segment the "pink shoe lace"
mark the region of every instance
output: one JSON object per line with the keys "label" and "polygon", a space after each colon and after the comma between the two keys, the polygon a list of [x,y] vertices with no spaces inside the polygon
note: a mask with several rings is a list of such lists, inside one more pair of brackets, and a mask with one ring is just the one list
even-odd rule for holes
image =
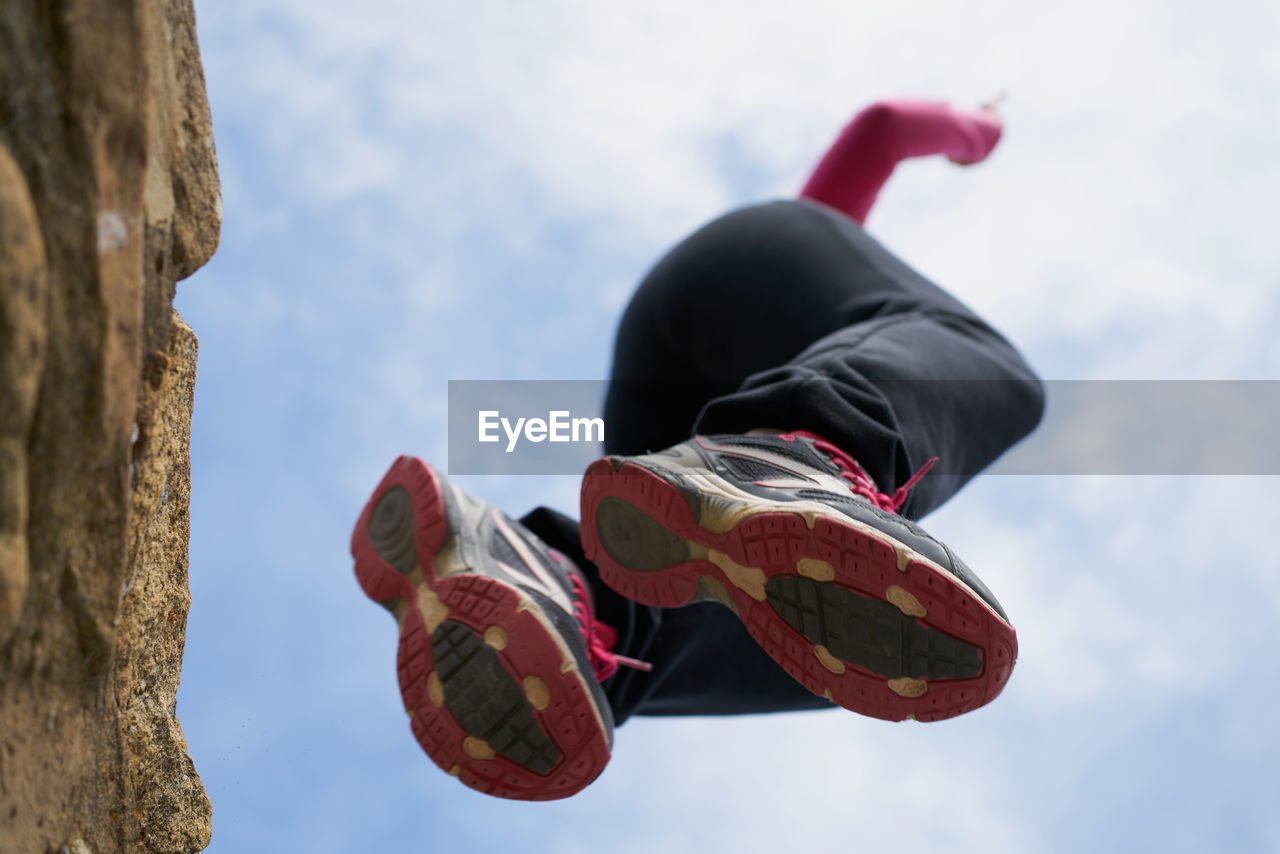
{"label": "pink shoe lace", "polygon": [[788,433],[779,434],[779,438],[788,441],[794,441],[798,438],[807,438],[813,441],[815,449],[827,454],[841,470],[840,477],[850,482],[850,490],[867,499],[880,509],[896,513],[906,500],[909,492],[940,458],[934,457],[929,460],[909,478],[907,482],[897,489],[892,496],[879,492],[874,482],[864,469],[845,451],[814,433],[807,431],[793,431]]}
{"label": "pink shoe lace", "polygon": [[[653,670],[653,664],[614,653],[613,648],[617,641],[617,632],[611,627],[595,619],[588,604],[590,595],[578,573],[569,573],[574,587],[574,613],[580,624],[587,647],[587,654],[597,680],[602,682],[616,673],[621,665],[648,672]],[[552,555],[557,561],[561,560],[560,555],[552,549]]]}

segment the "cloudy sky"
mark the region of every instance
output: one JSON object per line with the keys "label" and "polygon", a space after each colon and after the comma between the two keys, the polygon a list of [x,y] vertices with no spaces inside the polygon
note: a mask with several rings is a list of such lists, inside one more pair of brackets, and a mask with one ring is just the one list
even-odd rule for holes
{"label": "cloudy sky", "polygon": [[[1280,676],[1272,642],[1280,626],[1280,567],[1270,535],[1280,512],[1275,477],[984,476],[926,521],[992,586],[1020,630],[1021,660],[1005,695],[984,710],[941,725],[889,724],[839,712],[733,719],[633,720],[620,730],[611,767],[581,796],[553,804],[508,803],[473,793],[438,771],[412,740],[394,679],[395,623],[356,587],[346,549],[351,526],[371,487],[400,452],[444,463],[448,379],[603,379],[614,329],[631,287],[664,250],[701,223],[734,206],[794,193],[837,130],[865,102],[908,94],[976,104],[1006,90],[1007,134],[990,162],[967,170],[927,161],[900,168],[867,225],[884,243],[988,317],[1051,379],[1280,379],[1280,242],[1274,237],[1280,185],[1280,6],[1252,1],[1170,2],[765,3],[752,0],[426,3],[407,0],[196,0],[197,18],[224,186],[222,247],[207,268],[179,286],[178,306],[202,342],[193,436],[192,607],[178,712],[215,810],[213,852],[435,850],[553,852],[864,850],[1011,852],[1279,850]],[[575,511],[574,478],[468,477],[462,485],[517,514],[540,502]]]}

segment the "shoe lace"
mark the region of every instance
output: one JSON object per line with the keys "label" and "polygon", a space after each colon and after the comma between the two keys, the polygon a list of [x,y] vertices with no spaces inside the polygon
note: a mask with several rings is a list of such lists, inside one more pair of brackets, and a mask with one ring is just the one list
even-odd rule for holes
{"label": "shoe lace", "polygon": [[792,431],[778,436],[785,441],[794,441],[798,438],[806,438],[811,440],[815,449],[825,453],[840,470],[840,477],[850,482],[851,491],[865,498],[882,510],[896,513],[905,502],[909,492],[940,459],[935,456],[926,462],[900,487],[891,495],[880,492],[870,476],[847,452],[818,435],[808,431]]}
{"label": "shoe lace", "polygon": [[[616,673],[620,666],[626,666],[643,671],[652,671],[652,664],[615,653],[613,648],[617,641],[617,630],[595,618],[590,609],[588,592],[584,583],[578,574],[570,572],[569,576],[574,588],[574,614],[580,624],[587,648],[587,655],[598,681],[602,682]],[[558,561],[560,557],[552,552]]]}

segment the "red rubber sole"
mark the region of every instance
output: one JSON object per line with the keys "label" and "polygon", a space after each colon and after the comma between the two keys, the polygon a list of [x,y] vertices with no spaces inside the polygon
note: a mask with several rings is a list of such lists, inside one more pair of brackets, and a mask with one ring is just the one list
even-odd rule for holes
{"label": "red rubber sole", "polygon": [[[397,660],[398,682],[413,734],[426,754],[442,769],[478,791],[500,797],[525,800],[550,800],[572,796],[598,777],[610,759],[609,739],[583,678],[554,630],[538,616],[539,607],[510,583],[484,575],[456,573],[440,578],[436,558],[451,537],[440,483],[432,470],[418,458],[403,456],[392,465],[365,506],[354,529],[350,545],[357,579],[367,596],[396,613],[400,627]],[[432,633],[445,620],[463,625],[484,640],[514,684],[522,690],[537,723],[559,751],[559,761],[543,775],[493,752],[484,740],[467,731],[451,711],[433,654]],[[382,497],[398,486],[407,491],[412,509],[412,538],[416,564],[407,572],[399,571],[380,555],[370,538],[370,518]],[[464,695],[453,702],[468,702]]]}
{"label": "red rubber sole", "polygon": [[[668,481],[642,465],[624,461],[616,471],[608,458],[593,463],[584,477],[582,492],[582,530],[585,555],[599,566],[602,579],[621,594],[640,603],[669,608],[683,605],[711,589],[726,595],[753,638],[782,667],[809,690],[859,714],[890,720],[938,721],[971,711],[993,700],[1005,687],[1017,657],[1016,631],[954,577],[902,547],[903,560],[892,537],[868,533],[835,513],[815,520],[811,529],[802,514],[772,508],[742,517],[729,529],[720,534],[699,526],[685,497]],[[763,585],[778,577],[815,578],[815,566],[832,575],[822,579],[871,601],[890,602],[904,613],[924,611],[916,623],[977,648],[982,660],[981,672],[971,678],[888,679],[856,664],[839,660],[791,626],[766,599]],[[715,560],[697,558],[650,571],[636,571],[617,562],[605,547],[596,517],[602,501],[611,497],[628,502],[681,541],[719,553]]]}

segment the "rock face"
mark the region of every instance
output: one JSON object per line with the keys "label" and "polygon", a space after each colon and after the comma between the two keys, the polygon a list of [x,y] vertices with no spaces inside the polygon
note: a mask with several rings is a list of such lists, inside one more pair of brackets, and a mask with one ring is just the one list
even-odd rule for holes
{"label": "rock face", "polygon": [[208,105],[196,43],[192,0],[22,0],[0,4],[0,851],[12,854],[70,851],[199,851],[210,841],[210,808],[174,714],[187,611],[188,445],[196,357],[196,338],[171,307],[176,282],[204,264],[218,244],[220,201]]}

